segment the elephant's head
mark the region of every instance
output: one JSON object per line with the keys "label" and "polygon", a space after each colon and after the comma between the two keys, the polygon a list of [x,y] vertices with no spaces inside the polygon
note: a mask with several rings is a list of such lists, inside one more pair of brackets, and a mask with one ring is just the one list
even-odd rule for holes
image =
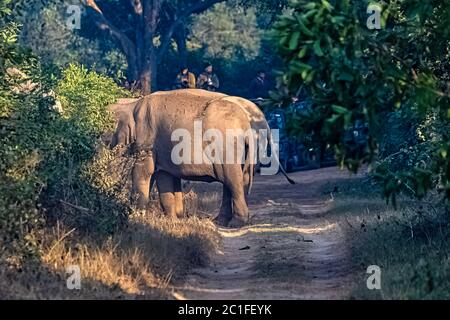
{"label": "elephant's head", "polygon": [[134,154],[144,152],[151,152],[154,144],[155,130],[154,118],[152,115],[152,96],[148,96],[140,99],[120,99],[118,103],[110,106],[109,109],[114,114],[117,124],[116,129],[112,137],[110,144],[111,149],[119,145],[130,147],[130,152]]}
{"label": "elephant's head", "polygon": [[134,109],[139,100],[137,99],[119,99],[118,103],[113,105],[109,105],[109,109],[112,113],[116,121],[116,129],[112,137],[111,141],[109,145],[111,149],[119,145],[128,146],[135,142],[136,138],[136,127],[134,117]]}
{"label": "elephant's head", "polygon": [[[136,195],[136,199],[133,199],[139,209],[145,209],[148,203],[151,178],[155,170],[154,160],[151,152],[151,148],[146,148],[149,144],[148,136],[152,135],[151,126],[146,122],[149,118],[148,110],[146,109],[147,103],[142,99],[123,99],[116,104],[108,107],[113,114],[117,123],[116,128],[109,145],[111,149],[120,145],[128,147],[128,153],[133,155],[136,160],[132,172],[132,184],[133,194]],[[149,151],[144,153],[141,151]]]}
{"label": "elephant's head", "polygon": [[155,140],[155,132],[156,128],[155,117],[155,108],[151,107],[154,103],[155,105],[154,100],[151,95],[138,100],[133,109],[133,113],[132,117],[134,121],[134,141],[132,151],[136,153],[145,152],[147,153],[152,151]]}

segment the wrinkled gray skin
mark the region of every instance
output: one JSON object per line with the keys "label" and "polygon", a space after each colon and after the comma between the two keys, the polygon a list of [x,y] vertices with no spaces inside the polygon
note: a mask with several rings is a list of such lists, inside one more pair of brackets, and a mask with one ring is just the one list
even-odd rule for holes
{"label": "wrinkled gray skin", "polygon": [[[156,181],[162,206],[166,214],[173,217],[183,215],[183,206],[181,184],[181,179],[196,181],[210,182],[217,181],[223,183],[223,195],[222,204],[216,222],[222,225],[233,227],[241,226],[247,223],[249,218],[245,192],[250,189],[254,172],[253,165],[248,162],[253,155],[246,154],[246,164],[184,164],[176,165],[172,162],[171,155],[172,149],[178,142],[171,141],[172,132],[176,129],[183,128],[191,132],[192,140],[195,120],[202,120],[203,132],[209,129],[220,130],[225,138],[227,129],[240,129],[244,132],[251,128],[256,129],[269,128],[263,114],[256,105],[244,99],[196,89],[165,92],[157,92],[136,101],[125,101],[130,103],[111,106],[111,110],[115,113],[118,123],[116,131],[111,142],[111,147],[121,144],[126,145],[133,143],[133,148],[138,154],[137,160],[132,172],[133,191],[138,197],[138,207],[145,208],[148,202],[150,186],[153,177]],[[234,145],[234,154],[248,147],[246,139],[246,146]]]}

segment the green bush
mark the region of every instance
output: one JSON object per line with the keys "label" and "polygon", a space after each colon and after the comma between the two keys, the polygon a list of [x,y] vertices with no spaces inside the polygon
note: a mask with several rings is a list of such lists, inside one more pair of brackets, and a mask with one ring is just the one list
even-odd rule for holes
{"label": "green bush", "polygon": [[[61,102],[63,109],[56,123],[51,124],[51,130],[55,136],[53,147],[60,148],[49,152],[48,160],[42,170],[48,181],[46,192],[42,200],[46,208],[51,209],[48,216],[58,219],[63,219],[67,222],[86,231],[95,230],[101,233],[110,233],[117,225],[117,218],[124,215],[126,208],[116,202],[106,184],[103,189],[95,186],[93,179],[109,179],[107,170],[97,172],[98,177],[88,173],[93,170],[90,166],[96,163],[95,156],[101,145],[100,137],[105,133],[113,129],[113,121],[106,106],[115,102],[118,97],[124,97],[128,94],[118,87],[112,79],[87,70],[83,66],[71,65],[62,72],[62,77],[58,82],[55,89],[58,98]],[[89,210],[72,210],[77,207],[85,208]]]}
{"label": "green bush", "polygon": [[[65,14],[68,4],[59,0],[34,1],[24,0],[14,1],[12,14],[17,21],[22,25],[19,36],[19,44],[31,49],[36,56],[38,56],[41,62],[47,64],[53,64],[61,68],[65,68],[71,63],[77,62],[82,64],[95,71],[112,77],[116,82],[120,82],[124,80],[124,74],[127,68],[127,63],[124,55],[114,46],[113,42],[108,39],[103,38],[99,39],[89,39],[82,36],[78,30],[70,30],[66,24],[67,15]],[[83,15],[83,21],[87,18]]]}
{"label": "green bush", "polygon": [[[70,200],[74,207],[83,207],[85,202],[91,205],[94,197],[97,204],[108,197],[89,184],[85,177],[85,166],[95,154],[100,136],[106,131],[111,129],[113,123],[106,106],[127,93],[117,87],[111,79],[97,74],[77,65],[71,65],[61,72],[61,76],[58,80],[46,74],[35,58],[18,46],[16,42],[17,25],[10,23],[0,30],[0,49],[2,56],[0,63],[1,78],[0,87],[1,98],[0,103],[0,225],[2,246],[3,251],[12,250],[23,255],[35,253],[37,238],[34,236],[46,217],[45,212],[51,213],[55,208],[61,212],[60,202]],[[110,232],[115,222],[103,223],[104,232]],[[19,76],[10,76],[7,71],[12,69],[21,71]],[[61,101],[62,110],[55,109],[55,97]],[[108,207],[108,217],[115,221],[114,210]],[[33,84],[24,89],[20,86],[28,82]],[[106,211],[104,216],[100,216],[98,221],[106,221]],[[85,192],[75,196],[77,189]],[[96,225],[89,221],[90,226]]]}
{"label": "green bush", "polygon": [[[372,30],[367,27],[367,9],[371,1],[323,0],[293,0],[289,2],[292,10],[282,14],[274,25],[272,39],[277,45],[277,51],[283,61],[284,66],[277,79],[277,91],[272,92],[271,96],[275,103],[289,104],[292,97],[304,92],[312,102],[313,116],[302,121],[293,117],[291,125],[296,133],[317,135],[320,139],[333,147],[339,164],[357,172],[361,164],[375,163],[380,152],[386,152],[389,144],[411,146],[407,141],[382,138],[387,115],[394,113],[401,116],[407,111],[411,115],[396,119],[405,126],[411,126],[410,120],[419,121],[411,125],[430,131],[424,139],[428,145],[413,148],[408,161],[399,160],[409,165],[398,168],[382,165],[377,175],[383,183],[386,197],[394,202],[398,192],[407,191],[420,198],[431,188],[443,191],[445,198],[450,199],[450,131],[450,117],[448,85],[449,76],[448,69],[450,55],[448,44],[450,9],[444,0],[434,0],[426,2],[417,0],[389,2],[383,5],[381,15],[381,30]],[[345,138],[358,120],[368,125],[367,143],[355,153]],[[419,153],[427,153],[425,164]]]}

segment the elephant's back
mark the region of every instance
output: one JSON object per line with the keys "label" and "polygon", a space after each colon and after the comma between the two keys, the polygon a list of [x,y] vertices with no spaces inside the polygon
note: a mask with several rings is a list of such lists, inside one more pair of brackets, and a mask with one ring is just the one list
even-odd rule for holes
{"label": "elephant's back", "polygon": [[195,123],[201,121],[204,130],[209,129],[216,129],[223,130],[227,128],[234,129],[239,128],[247,130],[250,118],[254,119],[256,116],[250,116],[240,100],[227,99],[229,96],[219,93],[196,89],[183,89],[164,92],[158,92],[146,97],[149,100],[147,104],[151,111],[152,115],[158,124],[158,130],[164,133],[165,136],[177,129],[186,129],[190,132],[193,131]]}
{"label": "elephant's back", "polygon": [[226,95],[219,93],[206,91],[199,89],[182,89],[163,92],[157,92],[144,98],[150,99],[153,107],[163,116],[170,118],[193,119],[201,117],[205,109],[211,101],[225,97]]}
{"label": "elephant's back", "polygon": [[236,103],[219,98],[209,102],[202,115],[203,120],[208,128],[215,128],[224,130],[229,129],[241,129],[245,130],[249,128],[249,124],[248,117],[244,110]]}
{"label": "elephant's back", "polygon": [[240,97],[232,96],[227,96],[221,99],[227,101],[228,101],[237,105],[246,113],[253,129],[257,130],[266,129],[270,129],[266,119],[264,114],[258,106],[252,102],[246,99]]}

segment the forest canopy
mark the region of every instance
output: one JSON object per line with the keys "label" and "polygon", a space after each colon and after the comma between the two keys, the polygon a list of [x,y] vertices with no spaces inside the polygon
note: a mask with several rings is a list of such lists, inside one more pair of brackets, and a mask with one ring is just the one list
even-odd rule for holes
{"label": "forest canopy", "polygon": [[[430,188],[439,190],[446,198],[450,198],[450,77],[450,7],[447,0],[423,1],[390,1],[370,10],[371,1],[327,0],[308,1],[294,0],[289,2],[291,11],[279,17],[274,25],[273,40],[278,46],[277,53],[282,57],[284,66],[277,79],[277,90],[271,94],[274,101],[289,103],[290,99],[302,92],[311,100],[313,108],[292,118],[293,131],[300,135],[313,133],[317,139],[327,141],[334,149],[339,163],[356,172],[361,164],[372,164],[376,159],[375,176],[383,182],[385,196],[395,204],[396,195],[402,191],[422,198]],[[365,148],[356,150],[346,137],[356,120],[367,123],[369,132]],[[372,28],[370,20],[378,14],[379,28]]]}

